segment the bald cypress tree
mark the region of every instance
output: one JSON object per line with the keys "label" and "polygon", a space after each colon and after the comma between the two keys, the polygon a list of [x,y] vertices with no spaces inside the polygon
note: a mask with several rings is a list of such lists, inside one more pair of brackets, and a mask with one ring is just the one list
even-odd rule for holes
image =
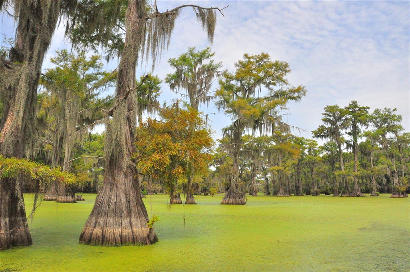
{"label": "bald cypress tree", "polygon": [[[0,9],[8,7],[14,7],[14,14],[17,21],[17,25],[13,47],[9,50],[8,57],[0,57],[0,93],[3,104],[3,116],[0,122],[0,154],[6,157],[24,157],[26,145],[31,139],[35,115],[35,107],[38,82],[44,57],[55,29],[59,17],[63,11],[70,10],[74,1],[68,0],[64,1],[60,0],[11,0],[9,1],[0,1]],[[15,246],[29,246],[32,242],[27,223],[22,192],[22,178],[12,179],[0,179],[0,249],[5,249]]]}
{"label": "bald cypress tree", "polygon": [[303,86],[294,87],[290,85],[286,77],[290,71],[289,66],[286,62],[278,61],[272,61],[269,55],[265,53],[254,55],[245,54],[242,60],[239,60],[235,65],[236,70],[232,73],[225,71],[220,82],[220,86],[216,93],[217,103],[218,107],[225,110],[226,113],[230,115],[233,120],[231,125],[224,129],[224,134],[230,141],[228,149],[232,157],[233,161],[232,174],[230,178],[229,187],[221,204],[226,204],[241,205],[246,204],[245,193],[245,184],[240,178],[240,172],[239,157],[243,142],[242,136],[246,128],[262,133],[267,132],[273,133],[280,120],[279,110],[284,108],[289,101],[298,101],[304,96],[306,91]]}
{"label": "bald cypress tree", "polygon": [[[183,89],[189,98],[189,104],[194,110],[199,111],[199,105],[203,103],[208,103],[213,97],[209,94],[212,83],[221,65],[220,63],[215,63],[213,59],[214,53],[211,52],[210,47],[203,50],[195,50],[195,48],[189,48],[188,51],[177,58],[172,58],[168,61],[175,72],[167,75],[166,80],[172,90],[178,91]],[[196,204],[193,193],[192,182],[193,176],[188,176],[185,188],[186,200],[185,204]]]}
{"label": "bald cypress tree", "polygon": [[[80,236],[80,242],[85,244],[102,245],[151,244],[157,241],[157,237],[152,227],[148,222],[148,215],[141,197],[137,169],[131,155],[136,151],[134,145],[137,110],[136,89],[136,65],[141,56],[150,54],[155,62],[156,56],[168,45],[172,30],[180,9],[186,7],[192,7],[208,33],[211,40],[214,32],[216,13],[214,8],[203,8],[193,5],[184,5],[162,13],[158,12],[157,7],[150,7],[145,0],[131,0],[127,1],[114,1],[110,6],[108,2],[99,2],[103,7],[94,6],[87,1],[84,1],[85,8],[78,12],[83,12],[88,10],[99,13],[92,17],[86,13],[81,15],[76,19],[97,20],[94,27],[77,28],[75,22],[72,26],[73,39],[81,44],[90,43],[105,45],[109,51],[117,51],[120,56],[114,106],[109,112],[106,121],[105,166],[103,185],[98,195],[93,209],[86,223]],[[124,21],[125,37],[115,36],[119,39],[112,38],[113,30],[109,24],[116,26]],[[108,12],[113,12],[120,16],[126,10],[124,19],[119,18],[115,22],[111,17],[104,21]],[[82,32],[90,35],[77,35]]]}
{"label": "bald cypress tree", "polygon": [[[343,131],[347,128],[348,124],[345,111],[337,105],[329,105],[324,108],[322,120],[323,124],[318,127],[317,129],[312,132],[314,137],[324,139],[329,139],[337,145],[339,158],[340,171],[344,174],[345,170],[343,155],[343,145],[345,141],[343,137]],[[342,193],[348,194],[349,190],[346,178],[342,177]],[[333,193],[336,197],[339,193],[339,184],[336,178],[334,182]]]}

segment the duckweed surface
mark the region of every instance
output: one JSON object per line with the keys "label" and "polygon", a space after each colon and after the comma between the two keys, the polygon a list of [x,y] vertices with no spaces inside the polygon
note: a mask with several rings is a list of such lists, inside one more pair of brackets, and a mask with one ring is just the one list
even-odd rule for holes
{"label": "duckweed surface", "polygon": [[[410,199],[390,199],[387,194],[379,197],[341,198],[328,196],[280,197],[248,197],[248,204],[244,206],[229,206],[219,205],[222,195],[211,197],[197,197],[198,205],[167,205],[168,197],[164,195],[147,196],[144,200],[149,214],[159,216],[160,220],[154,224],[160,240],[157,244],[146,246],[104,247],[82,245],[78,244],[78,237],[94,203],[95,195],[85,195],[86,201],[73,204],[61,204],[53,202],[43,202],[38,209],[30,226],[34,244],[29,247],[22,247],[0,252],[0,271],[200,271],[410,271]],[[31,210],[33,195],[25,195],[27,210]]]}

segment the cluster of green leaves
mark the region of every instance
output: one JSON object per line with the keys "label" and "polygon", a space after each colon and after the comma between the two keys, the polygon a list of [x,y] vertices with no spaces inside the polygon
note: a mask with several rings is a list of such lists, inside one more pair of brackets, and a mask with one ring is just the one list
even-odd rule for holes
{"label": "cluster of green leaves", "polygon": [[62,171],[56,168],[51,168],[48,166],[25,159],[11,158],[6,158],[0,155],[0,179],[14,179],[23,176],[28,178],[34,181],[42,184],[46,184],[52,182],[59,182],[70,185],[77,183],[76,178],[73,174]]}
{"label": "cluster of green leaves", "polygon": [[186,92],[189,98],[189,102],[190,106],[197,110],[201,102],[202,103],[209,102],[212,97],[208,94],[212,85],[213,78],[219,73],[219,68],[221,67],[221,63],[217,63],[213,60],[214,54],[209,47],[202,50],[197,50],[194,48],[189,48],[188,51],[177,58],[173,58],[169,59],[169,63],[175,71],[172,73],[168,74],[165,80],[169,85],[171,89],[178,91],[182,89]]}
{"label": "cluster of green leaves", "polygon": [[154,214],[150,220],[149,220],[147,224],[148,228],[152,229],[155,223],[159,221],[160,221],[159,217],[155,215]]}

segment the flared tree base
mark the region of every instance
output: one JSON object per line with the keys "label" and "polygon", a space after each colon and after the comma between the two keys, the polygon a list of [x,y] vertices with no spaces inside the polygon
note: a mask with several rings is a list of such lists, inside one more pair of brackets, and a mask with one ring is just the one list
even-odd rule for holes
{"label": "flared tree base", "polygon": [[246,203],[246,199],[244,198],[226,198],[226,197],[222,200],[221,204],[226,205],[245,205]]}
{"label": "flared tree base", "polygon": [[56,202],[61,203],[76,203],[76,200],[74,196],[57,196],[56,201]]}
{"label": "flared tree base", "polygon": [[15,180],[0,180],[0,250],[4,250],[16,246],[28,246],[32,244],[32,239],[29,230],[27,222],[23,196],[21,190]]}
{"label": "flared tree base", "polygon": [[228,190],[225,195],[221,203],[221,204],[226,205],[245,205],[247,201],[245,195],[245,194],[237,192],[233,192],[229,190]]}
{"label": "flared tree base", "polygon": [[185,204],[197,204],[193,196],[187,196],[186,199]]}
{"label": "flared tree base", "polygon": [[178,194],[172,195],[170,197],[170,204],[181,204],[183,203],[179,193]]}
{"label": "flared tree base", "polygon": [[373,192],[369,195],[374,197],[379,196],[379,193],[375,192]]}
{"label": "flared tree base", "polygon": [[55,201],[57,200],[57,196],[55,195],[45,195],[43,199],[45,201]]}
{"label": "flared tree base", "polygon": [[103,187],[98,194],[92,211],[84,227],[79,239],[79,243],[90,245],[115,246],[128,245],[146,245],[156,243],[158,240],[153,228],[148,227],[148,215],[140,194],[138,183],[134,181],[131,174],[120,172],[112,176],[116,177],[115,181],[109,180],[109,177],[105,177]]}
{"label": "flared tree base", "polygon": [[406,193],[394,193],[389,197],[392,198],[407,198],[408,196],[408,194]]}
{"label": "flared tree base", "polygon": [[76,195],[75,198],[76,201],[85,201],[85,200],[82,195]]}

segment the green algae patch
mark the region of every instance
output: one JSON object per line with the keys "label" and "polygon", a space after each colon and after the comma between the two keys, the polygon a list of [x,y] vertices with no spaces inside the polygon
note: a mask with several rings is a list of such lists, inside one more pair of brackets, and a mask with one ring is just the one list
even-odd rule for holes
{"label": "green algae patch", "polygon": [[[84,195],[86,201],[73,204],[50,202],[42,202],[30,224],[33,241],[33,245],[29,247],[19,247],[0,252],[0,271],[410,271],[410,264],[408,260],[410,253],[410,199],[391,199],[387,194],[379,197],[341,198],[328,196],[278,197],[248,197],[248,203],[243,206],[220,205],[222,195],[211,197],[195,197],[199,205],[168,205],[169,197],[164,195],[147,196],[144,201],[151,218],[155,216],[160,219],[154,226],[160,241],[153,245],[143,246],[107,247],[80,245],[78,239],[84,224],[93,206],[95,195]],[[29,212],[33,199],[33,195],[25,195],[26,205]]]}

